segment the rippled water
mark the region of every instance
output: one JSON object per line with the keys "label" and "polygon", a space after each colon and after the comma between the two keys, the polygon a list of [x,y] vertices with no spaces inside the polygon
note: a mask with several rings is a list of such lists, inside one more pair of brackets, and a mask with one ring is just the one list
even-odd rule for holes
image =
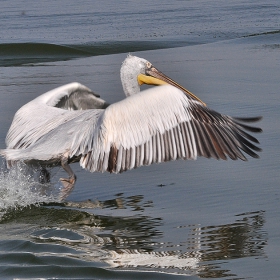
{"label": "rippled water", "polygon": [[102,3],[83,0],[83,5],[75,1],[67,1],[67,6],[55,1],[41,1],[35,4],[28,1],[1,1],[2,10],[0,36],[0,148],[5,147],[5,137],[14,114],[19,107],[43,92],[72,81],[78,81],[90,87],[110,103],[123,98],[119,75],[120,65],[128,52],[147,58],[158,68],[195,93],[213,109],[234,116],[264,116],[260,124],[264,132],[257,136],[263,149],[259,160],[251,159],[247,162],[217,161],[200,158],[196,161],[179,161],[139,168],[119,175],[86,172],[74,163],[78,180],[72,193],[63,204],[59,199],[60,188],[59,179],[64,172],[57,168],[51,169],[51,180],[49,184],[38,184],[38,170],[31,170],[22,164],[10,170],[1,165],[0,178],[0,279],[7,279],[194,279],[205,278],[228,279],[278,279],[279,275],[279,153],[279,84],[280,62],[279,58],[280,26],[279,5],[277,1],[237,1],[230,3],[226,1],[178,1],[158,3],[127,1]]}
{"label": "rippled water", "polygon": [[[125,217],[114,217],[91,214],[88,209],[103,208],[106,204],[106,208],[115,209],[115,205],[120,203],[116,200],[95,203],[87,201],[84,205],[88,211],[68,209],[77,205],[70,202],[44,207],[32,207],[6,214],[2,220],[2,224],[14,224],[9,228],[12,234],[29,235],[25,240],[6,240],[1,243],[2,251],[1,260],[5,263],[13,263],[13,267],[7,267],[2,271],[7,275],[16,273],[30,277],[39,275],[32,270],[41,269],[41,274],[50,277],[57,276],[58,271],[66,278],[73,273],[71,266],[79,268],[79,277],[100,277],[106,274],[105,267],[115,268],[112,278],[125,277],[119,270],[140,269],[144,271],[157,271],[188,275],[197,275],[204,278],[213,277],[227,277],[231,275],[230,270],[222,269],[222,262],[232,259],[250,257],[259,257],[264,255],[264,248],[267,243],[267,233],[263,230],[265,212],[243,213],[236,215],[234,223],[227,224],[203,226],[199,225],[188,225],[188,233],[183,242],[172,246],[171,242],[157,242],[156,239],[161,237],[164,233],[156,229],[163,224],[163,219],[140,215]],[[128,198],[123,200],[140,203],[139,198]],[[19,229],[22,225],[29,226],[26,230]],[[185,226],[178,226],[176,230],[181,231]],[[128,203],[123,206],[130,208]]]}

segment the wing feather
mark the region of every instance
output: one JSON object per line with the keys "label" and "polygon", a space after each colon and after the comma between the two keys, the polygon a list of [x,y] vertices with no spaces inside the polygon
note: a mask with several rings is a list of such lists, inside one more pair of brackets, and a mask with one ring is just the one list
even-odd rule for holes
{"label": "wing feather", "polygon": [[164,162],[165,160],[165,151],[164,140],[163,135],[158,132],[160,144],[160,161],[158,162]]}
{"label": "wing feather", "polygon": [[157,131],[156,138],[156,147],[155,147],[157,151],[157,155],[156,162],[159,163],[161,162],[162,155],[161,152],[161,139],[159,134]]}
{"label": "wing feather", "polygon": [[213,129],[211,125],[207,124],[206,124],[205,128],[207,129],[207,133],[208,133],[211,139],[212,143],[214,147],[214,149],[218,155],[218,158],[225,160],[226,160],[226,156],[225,154],[227,150],[226,144],[225,146],[223,142],[223,141],[217,132]]}
{"label": "wing feather", "polygon": [[153,163],[153,153],[152,144],[152,140],[151,138],[148,142],[148,152],[147,165],[149,165]]}
{"label": "wing feather", "polygon": [[126,155],[126,149],[122,148],[123,151],[122,156],[121,171],[120,172],[126,171],[127,170],[125,165]]}
{"label": "wing feather", "polygon": [[170,137],[172,149],[172,155],[171,159],[174,160],[178,159],[177,158],[177,150],[175,140],[174,133],[174,129],[171,129],[170,132]]}
{"label": "wing feather", "polygon": [[[121,172],[122,164],[123,151],[123,147],[121,146],[118,151],[117,164],[116,169],[116,173],[120,173]],[[104,168],[103,169],[104,171]]]}

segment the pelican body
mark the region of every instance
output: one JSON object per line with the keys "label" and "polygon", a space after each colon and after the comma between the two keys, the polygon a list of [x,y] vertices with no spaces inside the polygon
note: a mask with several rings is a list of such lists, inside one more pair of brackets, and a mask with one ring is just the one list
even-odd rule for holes
{"label": "pelican body", "polygon": [[[82,167],[91,172],[98,171],[102,172],[106,171],[118,173],[145,165],[180,159],[195,159],[199,156],[224,160],[228,158],[246,160],[245,153],[257,159],[260,149],[253,143],[259,143],[257,139],[245,131],[260,133],[262,129],[245,124],[260,120],[260,117],[252,118],[234,118],[221,114],[210,109],[199,98],[154,67],[149,61],[129,54],[122,64],[120,74],[123,88],[126,98],[120,101],[110,105],[86,87],[78,83],[73,83],[65,85],[45,93],[31,101],[18,110],[14,118],[6,138],[7,149],[0,150],[0,154],[5,157],[9,166],[18,161],[23,161],[28,164],[38,163],[42,166],[61,165],[70,177],[61,179],[66,191],[73,188],[76,178],[69,164],[78,160]],[[140,92],[140,87],[143,83],[157,86]]]}

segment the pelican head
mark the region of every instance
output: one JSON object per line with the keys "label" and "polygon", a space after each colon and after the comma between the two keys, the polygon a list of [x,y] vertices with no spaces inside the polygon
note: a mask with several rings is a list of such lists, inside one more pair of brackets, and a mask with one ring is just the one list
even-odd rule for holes
{"label": "pelican head", "polygon": [[169,84],[174,86],[178,88],[184,92],[187,96],[200,102],[204,105],[207,105],[203,102],[196,96],[188,90],[183,87],[160,71],[149,62],[148,60],[134,56],[129,54],[122,64],[120,72],[121,79],[124,92],[128,96],[139,93],[140,91],[140,87],[142,84],[155,85],[160,85]]}

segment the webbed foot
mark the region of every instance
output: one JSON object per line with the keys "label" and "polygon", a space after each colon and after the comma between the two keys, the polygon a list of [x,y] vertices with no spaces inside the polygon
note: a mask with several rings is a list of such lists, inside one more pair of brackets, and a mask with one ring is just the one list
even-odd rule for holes
{"label": "webbed foot", "polygon": [[61,184],[62,182],[63,187],[60,193],[59,197],[61,201],[65,199],[66,197],[70,195],[70,194],[74,188],[74,187],[76,180],[76,176],[68,178],[60,178]]}

